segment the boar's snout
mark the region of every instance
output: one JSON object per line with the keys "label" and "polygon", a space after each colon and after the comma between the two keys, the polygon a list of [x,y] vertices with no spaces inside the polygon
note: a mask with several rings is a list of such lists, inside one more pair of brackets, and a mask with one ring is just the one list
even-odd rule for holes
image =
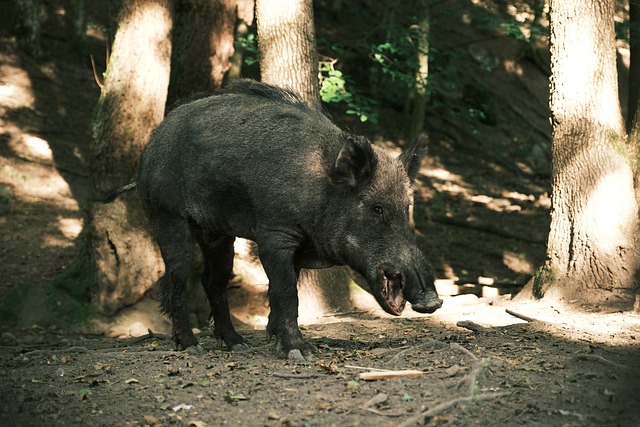
{"label": "boar's snout", "polygon": [[426,297],[415,302],[412,302],[412,309],[417,312],[430,314],[442,307],[443,300],[438,297],[434,294],[431,294]]}

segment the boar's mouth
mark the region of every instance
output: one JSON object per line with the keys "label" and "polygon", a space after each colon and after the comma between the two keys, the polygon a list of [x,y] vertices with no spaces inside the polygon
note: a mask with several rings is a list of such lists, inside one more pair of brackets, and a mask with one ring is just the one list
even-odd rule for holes
{"label": "boar's mouth", "polygon": [[378,301],[383,309],[390,314],[397,316],[401,314],[404,309],[406,302],[403,292],[403,277],[401,273],[397,272],[391,272],[381,269],[379,272],[379,294]]}

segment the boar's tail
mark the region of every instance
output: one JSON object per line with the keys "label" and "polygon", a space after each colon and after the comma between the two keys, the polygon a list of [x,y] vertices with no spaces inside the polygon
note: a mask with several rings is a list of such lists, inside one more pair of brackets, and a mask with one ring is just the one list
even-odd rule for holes
{"label": "boar's tail", "polygon": [[121,194],[132,190],[137,187],[137,183],[133,180],[132,182],[111,191],[102,197],[97,200],[102,203],[109,203],[113,201]]}

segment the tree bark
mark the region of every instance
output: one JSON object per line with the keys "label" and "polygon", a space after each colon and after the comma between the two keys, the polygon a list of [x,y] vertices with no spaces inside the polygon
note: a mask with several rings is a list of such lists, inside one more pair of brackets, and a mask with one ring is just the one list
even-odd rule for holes
{"label": "tree bark", "polygon": [[424,130],[424,126],[427,96],[426,90],[427,86],[429,55],[430,12],[427,0],[420,0],[416,2],[419,9],[420,22],[419,23],[419,36],[416,48],[416,57],[418,64],[418,68],[415,75],[415,80],[413,88],[413,95],[411,113],[410,128],[408,134],[408,139],[409,143],[415,140]]}
{"label": "tree bark", "polygon": [[211,91],[221,86],[225,73],[231,66],[231,58],[234,53],[234,37],[237,12],[239,0],[177,0],[174,18],[173,45],[171,68],[171,77],[168,100],[168,105],[181,98],[185,98],[195,93]]}
{"label": "tree bark", "polygon": [[640,0],[629,0],[629,19],[630,23],[629,30],[630,59],[629,74],[628,114],[627,121],[627,128],[630,133],[637,122],[637,116],[639,111],[640,95]]}
{"label": "tree bark", "polygon": [[16,22],[16,30],[20,43],[28,53],[37,58],[43,55],[40,41],[41,33],[41,20],[40,16],[41,10],[41,0],[15,0],[18,7]]}
{"label": "tree bark", "polygon": [[536,298],[558,297],[585,303],[601,303],[621,297],[630,302],[638,260],[637,242],[638,232],[638,206],[634,196],[631,152],[627,144],[624,124],[618,99],[614,25],[614,0],[556,0],[551,2],[551,90],[550,103],[553,129],[552,144],[552,191],[551,224],[547,247],[547,261],[523,291],[523,295],[532,295]]}
{"label": "tree bark", "polygon": [[[152,130],[163,118],[169,78],[169,64],[171,52],[170,35],[172,26],[170,0],[123,0],[119,16],[119,24],[101,95],[96,110],[94,125],[95,142],[92,147],[92,177],[98,192],[104,192],[127,183],[133,178],[140,156]],[[137,195],[123,195],[112,204],[95,204],[91,210],[93,255],[97,271],[97,286],[91,291],[92,303],[102,313],[111,314],[120,308],[136,301],[149,289],[159,276],[161,265],[155,245],[145,231],[146,222]]]}
{"label": "tree bark", "polygon": [[318,108],[320,104],[318,76],[318,64],[315,33],[313,9],[311,0],[256,0],[256,13],[261,76],[262,81],[293,89],[299,92],[308,104]]}

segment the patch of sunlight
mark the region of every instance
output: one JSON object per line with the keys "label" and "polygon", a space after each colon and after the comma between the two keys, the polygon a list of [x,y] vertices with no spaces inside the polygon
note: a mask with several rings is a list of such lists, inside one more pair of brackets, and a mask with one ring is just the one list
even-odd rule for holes
{"label": "patch of sunlight", "polygon": [[532,202],[536,200],[535,196],[533,195],[527,195],[513,191],[509,192],[505,191],[501,194],[503,198],[512,199],[520,201],[530,201]]}
{"label": "patch of sunlight", "polygon": [[66,218],[58,217],[59,229],[63,235],[67,238],[72,240],[77,238],[81,232],[83,227],[83,220],[78,218]]}
{"label": "patch of sunlight", "polygon": [[635,205],[627,201],[635,198],[630,185],[626,184],[633,181],[629,168],[619,167],[615,170],[611,171],[602,178],[587,197],[585,211],[585,216],[589,224],[588,228],[599,249],[606,253],[614,253],[621,244],[631,239],[631,231],[624,228],[629,224],[633,223],[633,218],[637,215]]}
{"label": "patch of sunlight", "polygon": [[45,236],[44,241],[44,246],[62,248],[66,248],[72,246],[75,240],[81,232],[83,224],[82,220],[78,218],[65,218],[58,216],[58,226],[59,234]]}
{"label": "patch of sunlight", "polygon": [[474,195],[466,198],[472,201],[472,202],[485,205],[487,208],[496,212],[512,212],[521,211],[522,207],[516,204],[512,204],[508,199],[504,198],[495,198],[485,195],[479,194],[481,195]]}
{"label": "patch of sunlight", "polygon": [[519,62],[514,60],[508,59],[507,59],[503,61],[504,70],[521,78],[523,75],[523,68]]}
{"label": "patch of sunlight", "polygon": [[[19,68],[9,65],[0,65],[0,75],[7,76],[11,76],[12,84],[0,84],[0,105],[5,108],[11,109],[26,108],[32,108],[35,100],[31,86],[31,82],[26,72]],[[0,64],[4,58],[0,57]]]}
{"label": "patch of sunlight", "polygon": [[24,133],[22,136],[22,143],[13,147],[17,154],[30,159],[33,159],[49,161],[53,161],[53,153],[49,146],[48,142],[40,137]]}
{"label": "patch of sunlight", "polygon": [[78,209],[77,201],[71,197],[71,191],[69,186],[62,176],[57,173],[29,173],[29,170],[20,170],[6,163],[0,172],[3,177],[3,181],[13,186],[15,191],[16,197],[27,201],[38,200],[55,200],[57,205],[63,205],[71,209]]}
{"label": "patch of sunlight", "polygon": [[441,168],[433,167],[435,168],[424,169],[420,171],[423,175],[443,181],[448,181],[463,180],[460,176],[452,173],[445,169]]}
{"label": "patch of sunlight", "polygon": [[510,251],[503,251],[503,264],[513,271],[518,273],[531,274],[535,271],[535,266],[531,262],[527,260],[525,254],[520,254]]}

